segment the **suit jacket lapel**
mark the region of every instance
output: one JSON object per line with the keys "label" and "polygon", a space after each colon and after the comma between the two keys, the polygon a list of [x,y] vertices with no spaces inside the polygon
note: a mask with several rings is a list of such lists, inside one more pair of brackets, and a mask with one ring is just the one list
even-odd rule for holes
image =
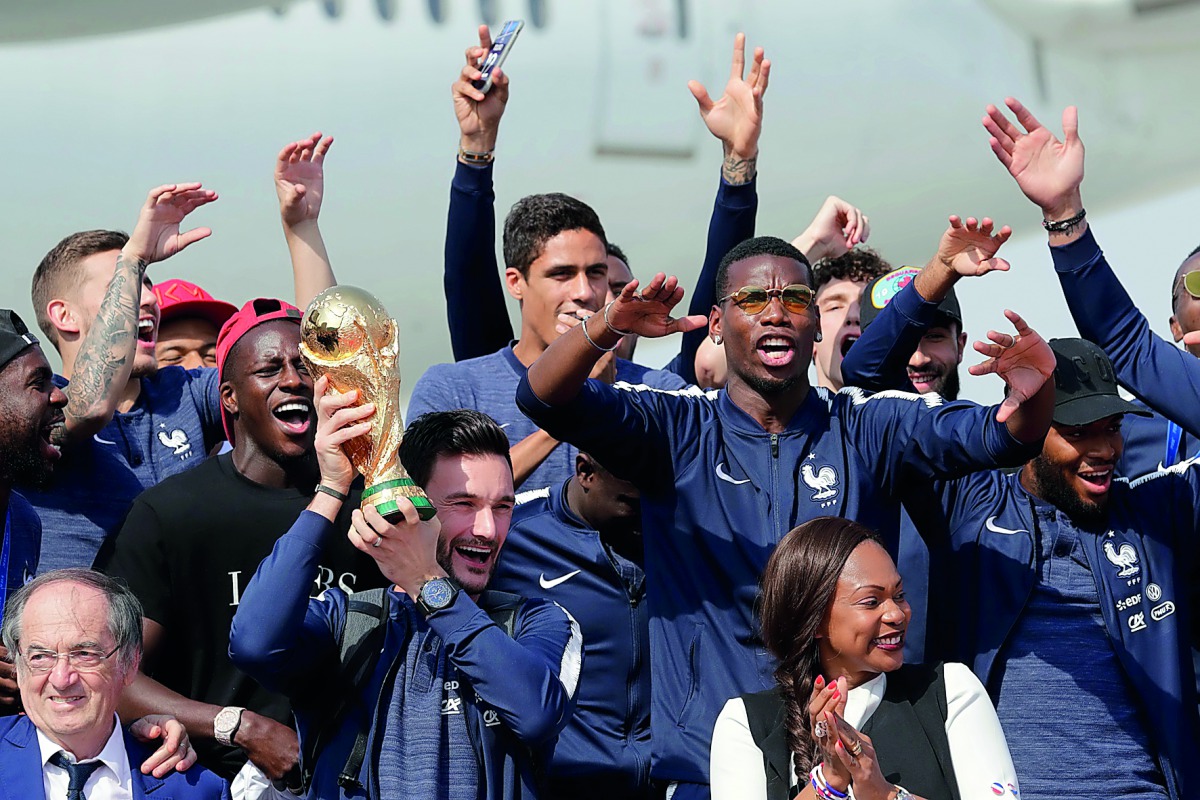
{"label": "suit jacket lapel", "polygon": [[140,768],[143,761],[150,755],[151,751],[147,747],[137,740],[125,729],[123,734],[131,775],[132,792],[134,800],[147,800],[148,796],[158,800],[166,800],[166,796],[157,794],[165,782],[165,778],[157,778],[151,774],[143,774]]}
{"label": "suit jacket lapel", "polygon": [[44,797],[40,752],[32,722],[26,717],[21,717],[10,729],[7,734],[0,742],[0,796],[10,800],[26,800]]}

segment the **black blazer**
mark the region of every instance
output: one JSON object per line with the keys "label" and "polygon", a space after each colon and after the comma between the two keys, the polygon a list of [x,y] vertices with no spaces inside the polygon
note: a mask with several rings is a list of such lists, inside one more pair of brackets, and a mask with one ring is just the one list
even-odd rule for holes
{"label": "black blazer", "polygon": [[[873,740],[881,771],[887,780],[929,800],[960,800],[946,733],[947,704],[943,665],[906,665],[887,675],[887,687],[881,703],[861,730]],[[787,745],[783,699],[777,687],[771,690],[742,696],[752,737],[762,752],[767,779],[767,800],[788,800],[797,792],[790,780],[791,753]]]}

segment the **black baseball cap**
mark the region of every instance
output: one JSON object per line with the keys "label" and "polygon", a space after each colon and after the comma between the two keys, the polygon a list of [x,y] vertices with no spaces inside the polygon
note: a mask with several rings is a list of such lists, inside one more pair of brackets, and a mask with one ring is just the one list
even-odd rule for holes
{"label": "black baseball cap", "polygon": [[0,309],[0,370],[28,347],[39,345],[39,340],[31,334],[22,319],[14,311],[7,309]]}
{"label": "black baseball cap", "polygon": [[[864,330],[898,293],[910,283],[920,271],[918,267],[904,266],[876,278],[867,284],[861,297],[859,322],[860,328]],[[962,326],[962,312],[954,292],[952,288],[949,293],[937,306],[941,315]]]}
{"label": "black baseball cap", "polygon": [[1136,414],[1140,416],[1152,416],[1149,412],[1121,398],[1118,393],[1115,372],[1107,355],[1095,343],[1077,338],[1062,338],[1049,341],[1057,362],[1054,375],[1056,393],[1053,419],[1055,423],[1073,426],[1085,425],[1118,414]]}

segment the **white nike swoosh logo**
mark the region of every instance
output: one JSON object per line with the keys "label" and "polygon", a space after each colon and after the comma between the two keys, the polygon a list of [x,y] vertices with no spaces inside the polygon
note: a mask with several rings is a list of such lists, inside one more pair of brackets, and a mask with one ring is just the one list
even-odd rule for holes
{"label": "white nike swoosh logo", "polygon": [[96,442],[103,444],[112,445],[117,444],[113,441],[106,440],[101,438],[97,433],[93,437]]}
{"label": "white nike swoosh logo", "polygon": [[996,533],[1008,535],[1012,535],[1020,533],[1028,533],[1028,529],[1016,529],[1018,530],[1007,529],[996,525],[995,522],[998,516],[990,516],[985,522],[985,527],[990,531]]}
{"label": "white nike swoosh logo", "polygon": [[748,479],[737,480],[724,471],[724,462],[716,464],[715,471],[718,478],[726,482],[736,485],[740,485],[751,482]]}
{"label": "white nike swoosh logo", "polygon": [[504,424],[499,425],[500,429],[508,428],[511,423],[506,423]]}
{"label": "white nike swoosh logo", "polygon": [[565,582],[580,573],[583,570],[576,570],[567,574],[552,580],[547,580],[545,576],[544,571],[540,576],[539,580],[540,586],[544,589],[551,589]]}

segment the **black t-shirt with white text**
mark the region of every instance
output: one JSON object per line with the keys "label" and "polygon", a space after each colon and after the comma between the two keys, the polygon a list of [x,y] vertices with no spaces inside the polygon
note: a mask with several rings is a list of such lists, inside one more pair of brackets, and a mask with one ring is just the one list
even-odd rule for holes
{"label": "black t-shirt with white text", "polygon": [[[228,452],[146,490],[134,502],[116,539],[98,558],[96,568],[126,581],[143,604],[145,617],[163,626],[163,639],[142,669],[167,687],[191,699],[222,706],[240,706],[292,726],[290,706],[284,696],[269,692],[233,666],[228,656],[230,626],[242,594],[258,566],[311,501],[311,495],[298,490],[268,488],[246,479],[235,468]],[[314,597],[332,585],[350,593],[389,585],[371,558],[355,549],[343,534],[350,529],[350,514],[359,504],[360,493],[356,490],[344,505],[334,528],[341,533],[326,548],[312,593]],[[240,749],[221,746],[212,740],[193,740],[203,765],[229,779],[245,764],[246,756]]]}

